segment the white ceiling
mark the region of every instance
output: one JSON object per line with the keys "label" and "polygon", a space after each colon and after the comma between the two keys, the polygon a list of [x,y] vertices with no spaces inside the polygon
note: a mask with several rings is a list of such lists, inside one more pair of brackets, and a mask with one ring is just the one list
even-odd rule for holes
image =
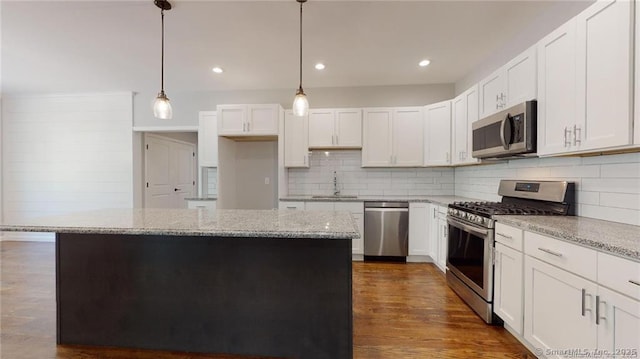
{"label": "white ceiling", "polygon": [[[382,1],[309,0],[304,6],[304,88],[330,87],[453,83],[462,78],[544,12],[553,10],[559,1]],[[1,3],[2,27],[2,90],[4,94],[20,92],[89,92],[123,90],[139,91],[160,88],[160,11],[151,1],[5,1]],[[298,47],[299,5],[295,0],[279,1],[200,1],[172,0],[173,9],[165,13],[165,88],[168,93],[179,91],[211,91],[296,88],[298,83]],[[211,73],[212,66],[222,66],[226,72],[220,76]],[[417,63],[425,57],[433,62],[426,68],[418,68]],[[312,68],[317,61],[326,63],[326,69],[320,72]]]}

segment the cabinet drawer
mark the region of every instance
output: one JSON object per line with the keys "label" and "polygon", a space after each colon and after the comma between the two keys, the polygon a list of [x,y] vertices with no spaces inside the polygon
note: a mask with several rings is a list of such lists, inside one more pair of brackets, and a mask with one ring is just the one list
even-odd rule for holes
{"label": "cabinet drawer", "polygon": [[216,201],[214,200],[190,200],[188,201],[187,202],[187,208],[192,209],[200,209],[215,210],[216,208]]}
{"label": "cabinet drawer", "polygon": [[303,210],[305,209],[304,202],[296,202],[280,201],[279,204],[279,209],[284,209],[299,210]]}
{"label": "cabinet drawer", "polygon": [[364,213],[364,207],[363,202],[335,202],[334,205],[334,209],[337,211],[348,211],[352,213]]}
{"label": "cabinet drawer", "polygon": [[538,234],[530,232],[524,232],[524,244],[525,254],[539,259],[543,261],[584,277],[596,282],[597,272],[597,251]]}
{"label": "cabinet drawer", "polygon": [[640,263],[626,259],[599,252],[597,254],[598,263],[597,280],[598,284],[607,287],[624,294],[630,296],[636,300],[640,300]]}
{"label": "cabinet drawer", "polygon": [[314,202],[305,202],[305,209],[311,211],[334,211],[334,203],[332,202],[318,202],[312,201]]}
{"label": "cabinet drawer", "polygon": [[515,227],[513,227],[499,223],[496,223],[495,230],[495,240],[500,243],[504,244],[504,245],[519,251],[523,251],[523,230]]}

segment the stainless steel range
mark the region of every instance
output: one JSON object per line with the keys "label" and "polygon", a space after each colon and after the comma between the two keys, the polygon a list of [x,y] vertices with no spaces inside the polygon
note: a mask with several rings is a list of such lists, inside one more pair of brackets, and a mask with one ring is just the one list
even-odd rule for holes
{"label": "stainless steel range", "polygon": [[533,181],[501,180],[498,194],[503,196],[501,202],[457,202],[449,205],[447,218],[448,226],[448,243],[446,279],[449,285],[480,317],[488,323],[500,321],[493,313],[494,242],[494,215],[572,215],[574,211],[574,183],[562,181]]}

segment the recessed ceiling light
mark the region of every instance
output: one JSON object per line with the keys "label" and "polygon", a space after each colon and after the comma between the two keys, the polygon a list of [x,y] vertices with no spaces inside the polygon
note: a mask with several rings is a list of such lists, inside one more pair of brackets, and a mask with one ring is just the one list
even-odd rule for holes
{"label": "recessed ceiling light", "polygon": [[420,61],[419,64],[420,67],[425,67],[429,65],[430,64],[430,60],[425,59],[425,60]]}
{"label": "recessed ceiling light", "polygon": [[215,67],[211,70],[215,73],[219,73],[217,74],[223,73],[223,69],[220,67]]}
{"label": "recessed ceiling light", "polygon": [[322,63],[317,63],[315,66],[315,67],[317,70],[321,70],[325,69],[325,65]]}

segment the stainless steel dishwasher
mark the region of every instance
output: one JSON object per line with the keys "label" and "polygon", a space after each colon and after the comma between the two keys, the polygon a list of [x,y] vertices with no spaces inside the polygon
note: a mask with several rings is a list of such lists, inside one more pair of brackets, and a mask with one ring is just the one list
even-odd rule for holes
{"label": "stainless steel dishwasher", "polygon": [[409,208],[408,202],[364,202],[364,260],[395,260],[406,261],[406,257],[408,253],[408,236]]}

